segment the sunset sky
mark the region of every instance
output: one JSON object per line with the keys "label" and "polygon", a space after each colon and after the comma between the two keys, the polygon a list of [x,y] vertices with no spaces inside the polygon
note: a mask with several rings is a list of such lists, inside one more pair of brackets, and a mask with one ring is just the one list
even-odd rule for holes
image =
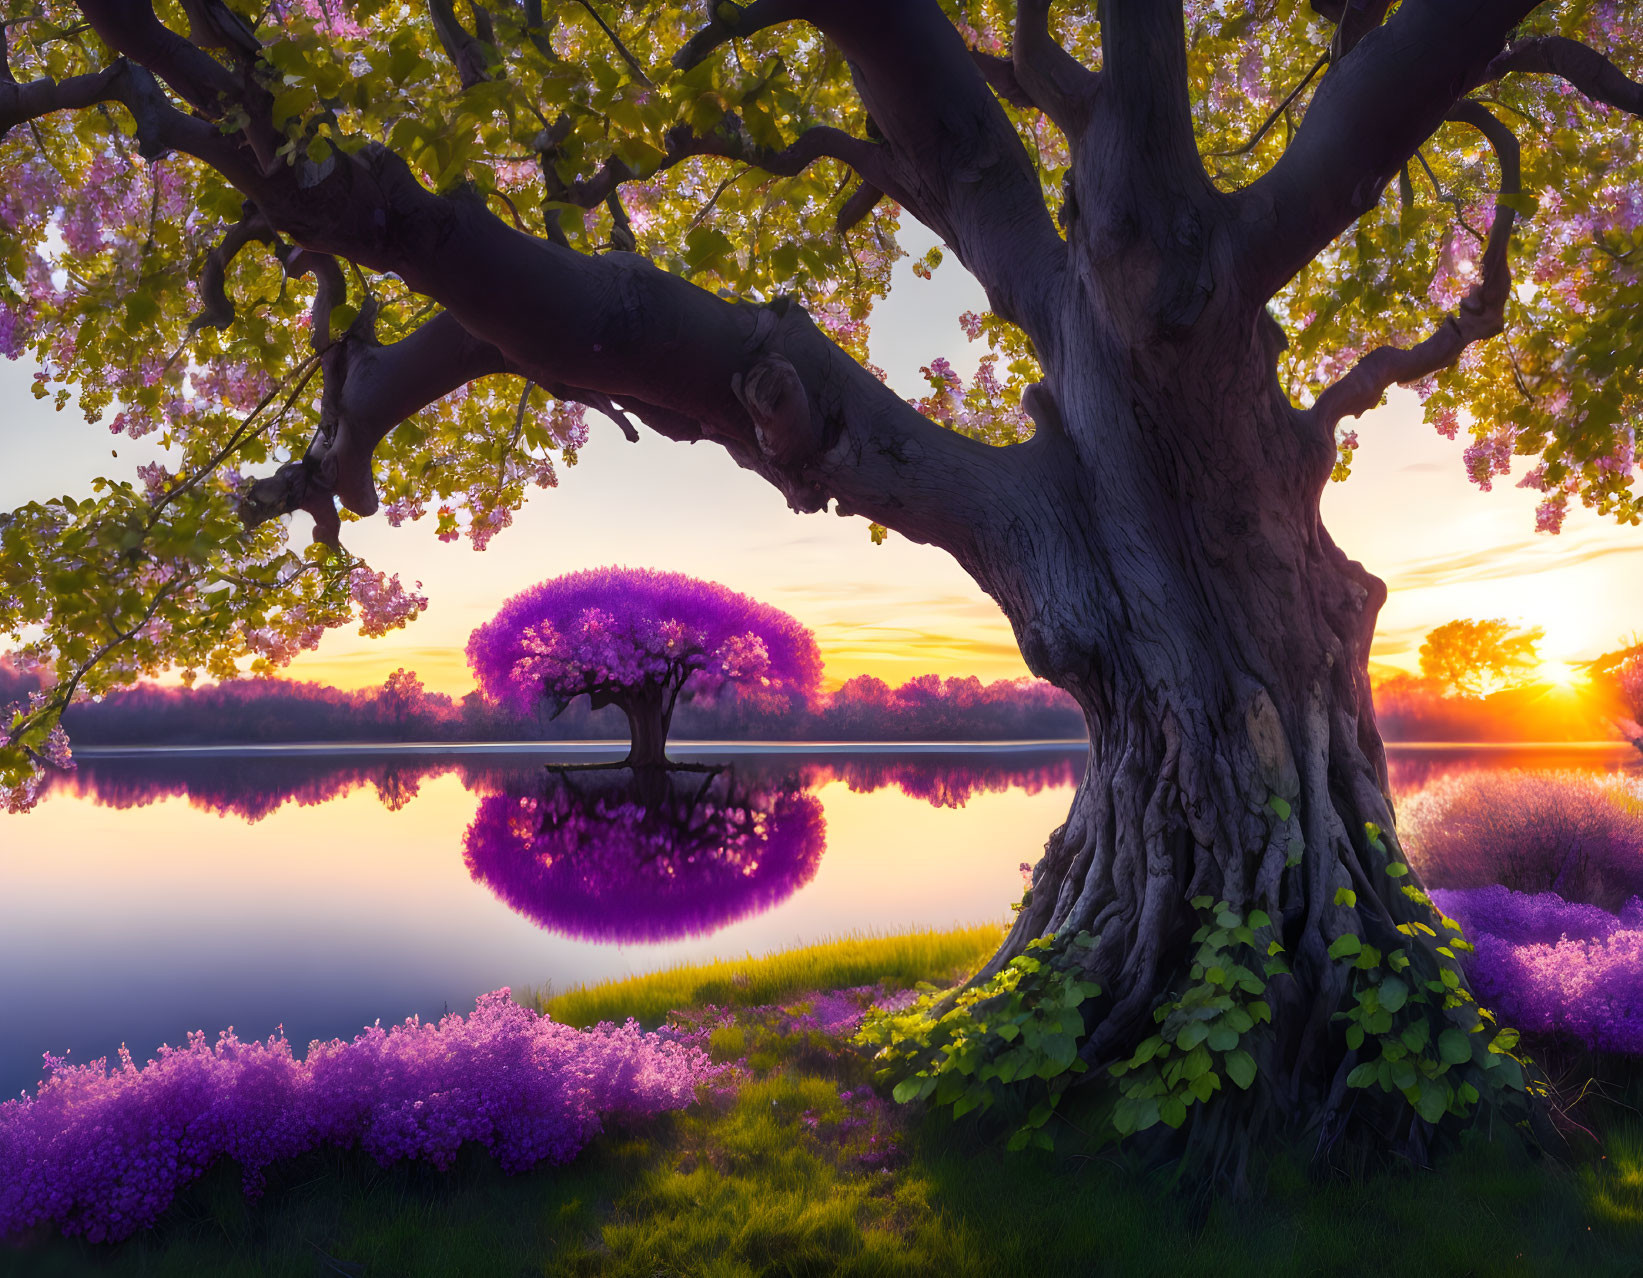
{"label": "sunset sky", "polygon": [[[423,582],[432,606],[411,628],[375,642],[342,630],[293,664],[289,675],[352,687],[374,684],[399,665],[415,669],[432,689],[460,694],[473,687],[461,652],[469,634],[511,594],[539,579],[610,562],[677,570],[716,580],[786,609],[816,630],[831,684],[865,671],[894,682],[926,672],[1000,678],[1025,674],[1011,631],[997,608],[945,554],[892,536],[882,547],[870,544],[865,521],[825,515],[795,516],[765,482],[737,468],[713,445],[683,446],[647,435],[635,446],[592,415],[593,439],[557,490],[537,494],[484,554],[435,540],[431,520],[394,530],[379,518],[344,526],[344,542],[379,567]],[[1413,669],[1424,633],[1454,617],[1502,617],[1546,630],[1542,656],[1577,661],[1614,648],[1643,625],[1643,529],[1619,527],[1576,507],[1559,537],[1534,534],[1535,495],[1501,481],[1486,495],[1465,480],[1459,441],[1446,441],[1422,423],[1414,395],[1396,390],[1387,405],[1356,424],[1361,442],[1353,477],[1326,494],[1324,517],[1338,544],[1387,581],[1390,591],[1373,654],[1377,661]],[[127,475],[151,454],[68,411],[57,415],[29,395],[30,367],[0,364],[0,433],[7,465],[0,473],[0,509],[63,492],[85,495],[94,474]],[[874,322],[874,357],[902,393],[920,393],[919,365],[944,354],[967,378],[984,349],[966,341],[955,317],[965,309],[985,309],[978,289],[951,257],[930,282],[916,279],[905,260]],[[905,245],[918,253],[932,241],[915,226]]]}

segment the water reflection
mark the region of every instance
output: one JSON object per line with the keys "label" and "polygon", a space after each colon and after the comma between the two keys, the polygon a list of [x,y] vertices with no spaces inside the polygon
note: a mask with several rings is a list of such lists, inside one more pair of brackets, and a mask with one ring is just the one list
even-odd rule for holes
{"label": "water reflection", "polygon": [[[467,790],[488,793],[536,782],[543,773],[542,761],[529,755],[490,755],[329,753],[181,754],[158,752],[114,755],[80,755],[76,771],[56,777],[51,789],[116,809],[140,808],[166,798],[184,798],[197,809],[256,823],[285,805],[316,806],[370,787],[387,810],[398,811],[416,797],[424,780],[454,772]],[[1062,750],[1016,756],[979,752],[914,756],[870,755],[738,758],[732,766],[745,783],[791,785],[812,790],[840,780],[854,793],[869,793],[889,787],[936,807],[961,809],[977,795],[1020,790],[1030,795],[1077,783],[1085,763],[1082,749]]]}
{"label": "water reflection", "polygon": [[732,767],[710,771],[634,772],[624,768],[608,771],[554,770],[483,797],[463,843],[468,871],[519,914],[558,934],[596,941],[650,942],[706,933],[780,903],[813,878],[826,845],[822,806],[799,777],[740,776]]}
{"label": "water reflection", "polygon": [[70,794],[115,809],[141,808],[166,798],[185,798],[193,808],[256,823],[288,804],[309,807],[332,802],[369,784],[389,811],[399,811],[418,794],[423,780],[460,769],[452,758],[389,758],[341,754],[240,754],[182,755],[157,752],[78,759],[75,771],[53,778],[48,794]]}

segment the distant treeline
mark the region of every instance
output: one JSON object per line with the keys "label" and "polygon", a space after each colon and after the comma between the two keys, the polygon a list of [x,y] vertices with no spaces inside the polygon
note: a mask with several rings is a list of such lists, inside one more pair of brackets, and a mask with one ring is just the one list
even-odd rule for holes
{"label": "distant treeline", "polygon": [[[96,701],[76,703],[63,718],[65,727],[76,746],[311,742],[626,740],[626,720],[614,706],[594,711],[582,697],[557,717],[518,717],[471,692],[459,700],[425,689],[415,674],[400,670],[377,687],[351,692],[312,682],[250,679],[189,689],[143,684]],[[864,674],[805,704],[726,696],[715,702],[681,703],[670,734],[674,740],[1083,740],[1083,716],[1069,695],[1041,681],[918,676],[896,687]],[[1484,698],[1449,695],[1428,680],[1398,674],[1377,684],[1374,701],[1380,730],[1387,741],[1567,741],[1613,738],[1612,708],[1598,692],[1558,692],[1541,685],[1507,690]],[[0,706],[24,697],[38,685],[0,656]]]}
{"label": "distant treeline", "polygon": [[[279,680],[244,680],[187,689],[144,684],[69,708],[63,724],[75,746],[308,742],[626,740],[628,723],[614,706],[592,711],[584,697],[557,716],[518,717],[471,692],[460,700],[425,689],[415,674],[400,670],[378,688],[350,692],[316,683]],[[873,676],[859,676],[807,705],[727,696],[715,702],[683,702],[673,720],[672,739],[827,740],[941,740],[1084,739],[1083,717],[1071,697],[1045,683],[1024,679],[993,682],[925,675],[894,688]],[[38,685],[0,657],[0,706],[24,697]]]}

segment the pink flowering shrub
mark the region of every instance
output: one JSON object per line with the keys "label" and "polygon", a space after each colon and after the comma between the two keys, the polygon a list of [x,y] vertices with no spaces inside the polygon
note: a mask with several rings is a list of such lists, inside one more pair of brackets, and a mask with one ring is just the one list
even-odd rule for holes
{"label": "pink flowering shrub", "polygon": [[245,1044],[227,1030],[210,1046],[201,1032],[139,1069],[126,1053],[112,1073],[103,1061],[76,1067],[47,1057],[53,1073],[34,1096],[0,1104],[0,1239],[50,1224],[95,1241],[118,1240],[154,1223],[180,1189],[225,1155],[239,1162],[248,1196],[259,1193],[269,1164],[320,1146],[358,1146],[382,1163],[416,1158],[447,1168],[464,1142],[479,1142],[510,1172],[569,1160],[598,1132],[605,1116],[640,1117],[682,1107],[693,1101],[698,1086],[723,1072],[699,1049],[664,1031],[643,1033],[635,1022],[580,1031],[518,1006],[504,989],[481,997],[472,1015],[366,1029],[351,1042],[313,1043],[299,1062],[283,1035]]}
{"label": "pink flowering shrub", "polygon": [[1594,904],[1612,912],[1643,891],[1643,787],[1623,776],[1544,771],[1473,771],[1440,780],[1422,790],[1406,805],[1399,824],[1412,862],[1431,887],[1471,888],[1499,884],[1519,893],[1554,892],[1566,900]]}
{"label": "pink flowering shrub", "polygon": [[1464,891],[1433,891],[1434,903],[1461,922],[1476,949],[1466,966],[1478,998],[1505,1023],[1529,1033],[1572,1038],[1597,1051],[1643,1054],[1643,901],[1633,897],[1619,916],[1582,904],[1563,901],[1553,894],[1521,895],[1496,887]]}

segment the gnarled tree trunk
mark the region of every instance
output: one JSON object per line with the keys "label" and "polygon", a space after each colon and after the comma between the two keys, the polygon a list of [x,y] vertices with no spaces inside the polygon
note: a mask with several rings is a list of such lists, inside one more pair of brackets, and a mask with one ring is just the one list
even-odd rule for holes
{"label": "gnarled tree trunk", "polygon": [[[1098,1067],[1123,1058],[1155,1029],[1153,1009],[1186,982],[1199,915],[1187,903],[1200,895],[1271,915],[1293,973],[1269,984],[1272,1030],[1257,1037],[1258,1081],[1247,1096],[1228,1095],[1192,1118],[1223,1128],[1228,1107],[1241,1110],[1239,1140],[1321,1126],[1327,1143],[1348,1120],[1346,1077],[1358,1060],[1336,1015],[1352,1005],[1354,970],[1328,952],[1348,932],[1384,952],[1409,951],[1424,978],[1437,974],[1426,942],[1396,929],[1431,916],[1405,889],[1416,876],[1389,877],[1393,818],[1384,754],[1371,703],[1366,660],[1385,586],[1335,546],[1319,519],[1319,500],[1336,455],[1332,431],[1289,403],[1276,382],[1277,331],[1258,306],[1207,307],[1190,332],[1115,352],[1084,349],[1047,362],[1029,473],[1006,517],[981,535],[969,568],[1009,614],[1031,669],[1076,697],[1088,722],[1091,755],[1066,823],[1052,834],[1016,923],[982,980],[1042,935],[1094,934],[1086,968],[1105,992],[1090,1008],[1082,1057]],[[1420,1155],[1429,1132],[1401,1097],[1352,1093],[1360,1114],[1403,1151]],[[1066,334],[1094,332],[1083,296],[1069,303]]]}

